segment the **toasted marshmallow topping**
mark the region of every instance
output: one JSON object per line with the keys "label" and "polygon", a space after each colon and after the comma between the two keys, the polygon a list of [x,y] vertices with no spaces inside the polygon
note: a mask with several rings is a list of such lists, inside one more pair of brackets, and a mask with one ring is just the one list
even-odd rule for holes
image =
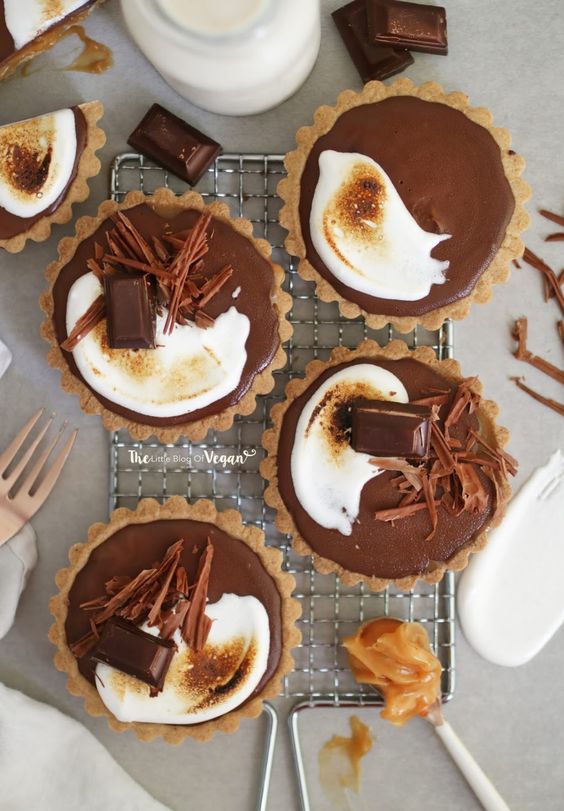
{"label": "toasted marshmallow topping", "polygon": [[71,179],[76,157],[77,143],[74,112],[70,109],[64,109],[49,114],[0,127],[0,207],[14,215],[24,218],[33,217],[52,206],[64,192]]}
{"label": "toasted marshmallow topping", "polygon": [[370,463],[371,455],[354,451],[350,444],[347,410],[355,399],[362,398],[408,402],[408,394],[401,381],[389,371],[372,364],[357,364],[336,372],[317,389],[303,409],[298,422],[291,457],[291,474],[296,495],[303,509],[322,527],[338,530],[342,535],[350,535],[359,511],[361,493],[365,483],[383,471]]}
{"label": "toasted marshmallow topping", "polygon": [[[193,724],[210,720],[231,711],[244,702],[257,687],[267,667],[270,643],[269,619],[263,604],[254,597],[224,594],[218,602],[207,606],[206,615],[213,621],[206,645],[198,654],[188,647],[177,630],[174,640],[179,648],[174,655],[161,693],[151,698],[149,685],[100,662],[96,668],[96,685],[102,701],[117,719],[124,722],[141,722],[175,724]],[[157,630],[144,625],[142,629],[157,636]]]}
{"label": "toasted marshmallow topping", "polygon": [[[169,417],[184,414],[205,407],[230,393],[239,383],[246,361],[245,343],[250,329],[249,319],[233,306],[218,317],[212,327],[204,329],[193,324],[175,325],[171,335],[163,334],[167,314],[157,316],[155,349],[113,349],[108,346],[105,319],[78,343],[73,352],[74,359],[83,378],[95,391],[112,402],[141,414],[157,417]],[[88,273],[78,278],[70,289],[67,301],[66,324],[68,335],[93,301],[102,293],[102,286],[94,274]]]}
{"label": "toasted marshmallow topping", "polygon": [[310,216],[310,231],[313,244],[319,256],[330,272],[342,283],[353,289],[371,296],[404,301],[414,301],[428,296],[432,284],[442,284],[449,262],[431,258],[431,250],[451,235],[429,233],[421,229],[404,204],[390,179],[379,164],[370,158],[358,153],[342,153],[326,149],[319,157],[320,176],[314,194]]}
{"label": "toasted marshmallow topping", "polygon": [[84,0],[4,0],[4,13],[6,25],[14,41],[15,49],[19,50],[49,28],[62,20],[68,15],[88,3]]}

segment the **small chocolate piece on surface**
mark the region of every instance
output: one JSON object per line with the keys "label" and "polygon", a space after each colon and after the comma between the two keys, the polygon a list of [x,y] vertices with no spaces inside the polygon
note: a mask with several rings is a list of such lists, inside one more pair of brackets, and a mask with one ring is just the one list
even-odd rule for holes
{"label": "small chocolate piece on surface", "polygon": [[446,19],[446,12],[443,7],[433,6],[396,0],[366,0],[368,32],[368,41],[371,43],[442,55],[446,55],[448,51]]}
{"label": "small chocolate piece on surface", "polygon": [[135,149],[147,155],[167,169],[191,185],[195,185],[220,153],[222,146],[160,105],[154,103],[128,139],[128,143]]}
{"label": "small chocolate piece on surface", "polygon": [[156,316],[155,289],[153,284],[146,274],[134,272],[107,274],[104,278],[106,301],[108,344],[112,348],[123,349],[155,348],[155,320]]}
{"label": "small chocolate piece on surface", "polygon": [[176,646],[173,640],[164,640],[143,631],[130,622],[113,617],[105,625],[98,642],[90,655],[93,662],[102,662],[149,685],[159,691],[163,689],[164,683]]}
{"label": "small chocolate piece on surface", "polygon": [[384,401],[362,399],[352,405],[351,445],[355,451],[372,454],[377,457],[398,457],[408,459],[423,459],[428,455],[431,432],[431,409],[425,406]]}
{"label": "small chocolate piece on surface", "polygon": [[363,82],[386,79],[402,71],[414,61],[412,55],[406,50],[389,47],[369,42],[368,35],[368,26],[366,8],[366,0],[355,0],[333,12],[332,17]]}

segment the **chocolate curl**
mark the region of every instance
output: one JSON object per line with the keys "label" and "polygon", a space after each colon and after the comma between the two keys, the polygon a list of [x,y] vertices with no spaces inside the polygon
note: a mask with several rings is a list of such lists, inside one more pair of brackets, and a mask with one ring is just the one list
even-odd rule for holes
{"label": "chocolate curl", "polygon": [[183,247],[175,258],[170,268],[170,273],[175,277],[168,315],[166,320],[164,330],[165,335],[171,333],[177,316],[185,281],[193,265],[199,261],[208,250],[206,231],[211,220],[211,215],[207,212],[201,214],[191,231]]}
{"label": "chocolate curl", "polygon": [[545,209],[539,209],[538,213],[547,219],[559,225],[564,227],[564,216],[557,214]]}
{"label": "chocolate curl", "polygon": [[518,343],[517,349],[513,353],[517,359],[527,363],[561,383],[564,384],[564,370],[562,370],[540,357],[534,354],[527,349],[528,322],[527,318],[523,317],[515,321],[512,331],[512,336]]}
{"label": "chocolate curl", "polygon": [[514,381],[518,387],[525,392],[531,397],[551,409],[564,416],[564,405],[550,398],[545,397],[527,386],[522,382],[523,378],[518,377],[509,378]]}
{"label": "chocolate curl", "polygon": [[422,468],[410,464],[407,460],[390,457],[383,458],[377,457],[369,459],[369,463],[384,470],[391,471],[397,471],[401,473],[409,485],[416,491],[421,490],[422,486],[421,480],[423,473]]}
{"label": "chocolate curl", "polygon": [[564,241],[564,232],[557,232],[549,234],[545,238],[545,242],[555,242]]}
{"label": "chocolate curl", "polygon": [[564,314],[564,294],[555,273],[546,263],[526,247],[523,256],[524,261],[531,266],[541,272],[551,287],[557,300],[561,310]]}
{"label": "chocolate curl", "polygon": [[105,300],[103,294],[100,294],[89,307],[86,311],[77,321],[71,332],[61,344],[61,348],[66,351],[72,352],[79,342],[97,326],[105,317],[106,313]]}
{"label": "chocolate curl", "polygon": [[464,502],[464,511],[472,513],[482,513],[487,509],[488,503],[488,497],[478,475],[476,468],[473,464],[464,463],[457,463],[456,470],[457,475],[462,487],[462,498]]}
{"label": "chocolate curl", "polygon": [[197,652],[203,648],[207,640],[212,622],[205,613],[210,574],[214,551],[213,544],[208,536],[207,546],[200,558],[194,589],[182,627],[182,637],[187,644]]}
{"label": "chocolate curl", "polygon": [[[424,509],[428,509],[428,504],[425,502],[421,502],[404,506],[379,510],[374,513],[374,517],[378,520],[389,522],[393,522],[400,519],[412,516],[417,512]],[[435,507],[439,505],[439,501],[435,501]]]}

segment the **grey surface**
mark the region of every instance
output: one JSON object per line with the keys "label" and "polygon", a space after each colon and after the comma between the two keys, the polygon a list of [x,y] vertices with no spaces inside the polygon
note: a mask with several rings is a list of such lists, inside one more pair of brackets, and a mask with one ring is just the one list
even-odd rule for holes
{"label": "grey surface", "polygon": [[[4,445],[25,417],[43,403],[81,427],[78,442],[58,488],[33,523],[39,538],[40,560],[21,603],[15,627],[0,644],[0,679],[56,706],[86,724],[135,778],[174,809],[252,809],[264,722],[245,722],[236,737],[220,737],[203,746],[188,741],[176,749],[161,743],[141,744],[131,735],[110,733],[104,721],[85,716],[80,701],[70,696],[52,664],[53,649],[46,637],[51,620],[47,608],[55,572],[65,564],[69,545],[84,539],[89,524],[107,517],[108,439],[98,419],[82,416],[76,399],[64,395],[45,359],[46,347],[37,333],[42,317],[36,302],[45,285],[43,269],[56,255],[57,240],[73,231],[71,224],[56,229],[51,239],[16,256],[0,255],[0,336],[14,352],[14,364],[0,384],[0,446]],[[464,89],[475,104],[491,108],[497,123],[511,129],[515,148],[527,158],[526,178],[536,191],[528,210],[543,206],[564,212],[564,170],[561,139],[564,128],[564,14],[559,0],[497,0],[451,0],[448,7],[450,53],[447,58],[419,55],[405,74],[415,81],[438,80],[449,90]],[[74,46],[68,40],[37,62],[43,68],[26,78],[16,77],[0,85],[0,124],[97,97],[105,101],[108,142],[101,154],[104,169],[91,186],[91,197],[76,213],[89,215],[107,195],[107,174],[111,157],[125,149],[127,136],[151,102],[158,100],[218,139],[228,151],[282,152],[293,146],[295,129],[310,122],[313,110],[322,103],[333,104],[338,90],[361,85],[327,14],[340,3],[324,1],[322,53],[311,76],[299,93],[277,109],[255,118],[225,119],[194,108],[170,90],[129,41],[115,0],[96,11],[87,24],[88,32],[114,48],[116,67],[100,77],[52,70]],[[562,674],[564,670],[564,634],[562,629],[534,661],[518,669],[502,669],[480,660],[459,635],[457,693],[446,712],[455,729],[488,772],[514,811],[552,811],[561,808],[564,791]],[[512,430],[511,451],[521,462],[517,485],[564,440],[562,419],[515,389],[508,376],[525,373],[529,384],[562,401],[558,385],[510,357],[509,325],[515,316],[529,315],[532,349],[561,366],[563,358],[554,325],[559,313],[554,301],[544,305],[537,273],[526,268],[513,272],[509,284],[496,290],[492,304],[478,307],[455,330],[456,353],[466,374],[480,373],[487,395],[500,403],[501,422]],[[380,810],[431,807],[440,811],[471,811],[479,806],[422,720],[399,732],[385,727],[375,712],[362,711],[376,731],[377,743],[366,764],[364,786],[367,808]],[[331,734],[346,729],[348,712],[322,711],[306,717],[304,743],[315,792],[317,749]],[[285,730],[282,726],[269,810],[292,811],[297,808]],[[541,236],[554,229],[535,214],[526,242],[559,269],[564,263],[563,245],[543,245]],[[531,599],[541,582],[531,584]],[[326,807],[320,798],[315,809]]]}

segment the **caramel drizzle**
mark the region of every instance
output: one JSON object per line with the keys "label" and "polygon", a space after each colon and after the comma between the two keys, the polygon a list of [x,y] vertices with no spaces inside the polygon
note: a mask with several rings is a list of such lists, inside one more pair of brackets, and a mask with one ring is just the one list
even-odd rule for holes
{"label": "caramel drizzle", "polygon": [[512,336],[518,343],[517,349],[513,353],[517,359],[528,363],[564,385],[564,371],[547,361],[527,350],[528,320],[525,316],[516,320],[512,332]]}
{"label": "caramel drizzle", "polygon": [[508,474],[515,475],[517,468],[516,460],[500,448],[495,448],[471,428],[462,441],[450,434],[465,413],[472,414],[477,410],[481,401],[480,395],[471,389],[477,378],[468,378],[458,385],[441,428],[439,424],[439,404],[432,404],[433,412],[429,458],[418,467],[404,460],[392,459],[371,459],[372,463],[387,470],[399,472],[392,482],[402,496],[397,506],[376,511],[373,516],[378,520],[390,522],[409,517],[422,510],[428,511],[432,529],[425,540],[430,540],[434,537],[438,523],[438,509],[441,505],[452,514],[458,515],[465,511],[472,513],[483,513],[488,507],[488,496],[477,470],[481,467],[495,485],[494,471],[499,471],[505,478]]}
{"label": "caramel drizzle", "polygon": [[[231,276],[234,269],[229,265],[225,265],[211,276],[205,277],[203,273],[203,258],[208,251],[208,231],[211,221],[211,213],[202,212],[193,227],[175,235],[165,235],[161,238],[153,237],[151,245],[121,210],[112,217],[115,226],[106,232],[107,251],[97,242],[94,247],[95,255],[87,260],[87,267],[103,285],[105,277],[119,269],[126,271],[139,271],[154,277],[157,286],[159,311],[168,310],[163,333],[170,334],[176,323],[184,325],[191,320],[204,329],[214,325],[215,319],[204,310]],[[98,300],[80,319],[72,334],[61,346],[70,352],[86,333],[81,323],[84,318],[89,331],[106,316]],[[165,242],[172,245],[172,251],[166,247]],[[95,316],[96,321],[90,325]]]}
{"label": "caramel drizzle", "polygon": [[105,318],[106,313],[105,298],[101,293],[89,307],[86,311],[77,321],[71,332],[61,344],[61,348],[66,351],[71,352],[84,337],[88,334]]}
{"label": "caramel drizzle", "polygon": [[199,651],[206,643],[212,623],[205,613],[214,546],[208,537],[207,545],[200,559],[195,582],[189,585],[186,569],[179,563],[184,547],[184,540],[180,539],[168,548],[162,560],[149,569],[142,570],[135,577],[121,576],[113,577],[105,583],[105,594],[81,604],[80,608],[89,614],[90,632],[69,646],[77,659],[87,654],[99,639],[100,630],[111,617],[119,617],[139,625],[145,623],[159,628],[161,638],[170,639],[178,628],[186,644]]}

